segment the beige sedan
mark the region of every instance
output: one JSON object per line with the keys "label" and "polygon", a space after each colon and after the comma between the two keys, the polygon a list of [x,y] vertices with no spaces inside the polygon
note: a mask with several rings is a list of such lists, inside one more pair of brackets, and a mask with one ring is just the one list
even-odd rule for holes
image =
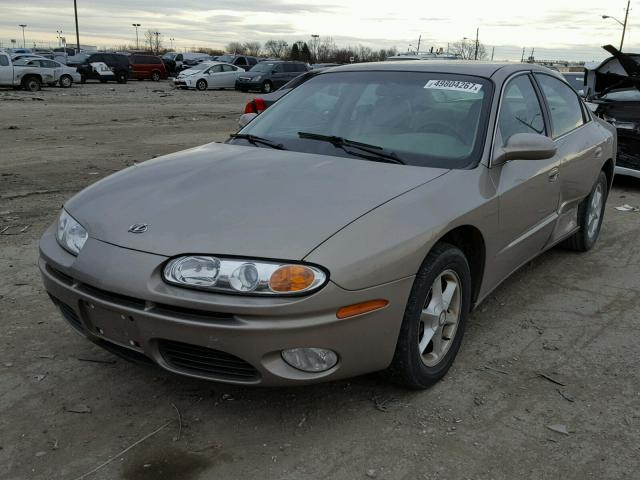
{"label": "beige sedan", "polygon": [[291,91],[224,144],[213,143],[136,165],[94,184],[66,202],[59,218],[41,238],[39,263],[46,289],[68,323],[91,341],[125,358],[155,364],[176,374],[244,385],[296,385],[338,379],[383,370],[392,380],[412,388],[425,388],[444,376],[459,352],[469,312],[516,269],[557,243],[581,252],[593,248],[598,237],[615,166],[616,138],[613,128],[593,116],[561,75],[536,65],[414,61],[344,66],[323,72]]}

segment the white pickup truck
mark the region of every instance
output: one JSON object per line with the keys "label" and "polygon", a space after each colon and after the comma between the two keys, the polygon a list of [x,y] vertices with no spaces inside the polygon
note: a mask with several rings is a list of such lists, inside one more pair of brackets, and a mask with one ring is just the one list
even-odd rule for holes
{"label": "white pickup truck", "polygon": [[40,90],[42,84],[47,84],[55,82],[52,72],[47,69],[41,67],[27,66],[14,66],[10,56],[5,52],[0,51],[0,87],[24,88],[26,90],[33,92]]}

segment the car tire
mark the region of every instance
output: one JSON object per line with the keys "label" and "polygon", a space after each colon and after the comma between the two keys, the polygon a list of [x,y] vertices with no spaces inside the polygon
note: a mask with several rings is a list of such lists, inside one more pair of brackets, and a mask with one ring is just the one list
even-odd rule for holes
{"label": "car tire", "polygon": [[266,80],[268,81],[263,82],[262,87],[261,89],[262,93],[269,93],[273,91],[273,85],[270,81]]}
{"label": "car tire", "polygon": [[422,264],[416,276],[407,304],[392,362],[385,373],[394,382],[413,389],[424,389],[434,384],[444,376],[451,366],[460,348],[465,326],[471,303],[471,276],[468,262],[461,250],[451,244],[439,243],[431,251]]}
{"label": "car tire", "polygon": [[208,86],[208,85],[206,81],[207,80],[201,79],[196,82],[196,89],[200,91],[204,91],[207,90]]}
{"label": "car tire", "polygon": [[24,89],[30,92],[36,92],[40,90],[41,88],[41,82],[37,77],[31,76],[29,76],[22,80],[22,85]]}
{"label": "car tire", "polygon": [[160,72],[156,71],[154,71],[151,76],[151,80],[155,82],[159,82],[161,78]]}
{"label": "car tire", "polygon": [[570,237],[563,242],[562,246],[571,250],[582,252],[590,251],[597,241],[601,228],[604,215],[606,202],[608,195],[608,181],[605,173],[601,171],[591,192],[580,204],[578,208],[578,221],[580,229]]}
{"label": "car tire", "polygon": [[126,84],[128,80],[128,77],[126,73],[124,72],[120,72],[116,74],[116,79],[117,83],[122,84]]}
{"label": "car tire", "polygon": [[65,88],[69,88],[73,85],[73,80],[71,76],[69,75],[62,75],[59,80],[59,83],[60,87]]}

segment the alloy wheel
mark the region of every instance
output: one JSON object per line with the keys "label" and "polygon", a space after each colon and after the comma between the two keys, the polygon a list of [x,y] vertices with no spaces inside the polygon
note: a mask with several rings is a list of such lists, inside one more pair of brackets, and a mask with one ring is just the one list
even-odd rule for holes
{"label": "alloy wheel", "polygon": [[457,331],[460,319],[462,298],[461,291],[461,282],[457,274],[452,270],[444,270],[434,281],[428,295],[420,316],[420,322],[418,334],[418,346],[422,361],[426,366],[431,367],[435,366],[444,358],[452,344]]}
{"label": "alloy wheel", "polygon": [[602,183],[598,183],[594,191],[589,204],[589,211],[587,215],[587,233],[589,238],[593,238],[597,232],[600,222],[604,198],[604,195]]}

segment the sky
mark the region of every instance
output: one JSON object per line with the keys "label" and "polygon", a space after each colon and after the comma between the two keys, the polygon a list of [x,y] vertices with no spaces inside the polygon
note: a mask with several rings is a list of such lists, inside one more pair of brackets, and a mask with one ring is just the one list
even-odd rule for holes
{"label": "sky", "polygon": [[[141,23],[140,34],[149,29],[161,32],[166,47],[172,43],[177,50],[198,47],[222,48],[232,41],[265,41],[269,39],[284,39],[290,43],[309,39],[312,34],[331,37],[340,46],[363,44],[375,48],[415,49],[421,34],[421,51],[433,46],[447,48],[447,43],[459,41],[464,37],[475,38],[476,28],[480,28],[480,39],[490,53],[495,48],[495,60],[519,60],[524,46],[527,57],[533,48],[536,59],[601,60],[609,55],[599,47],[609,43],[619,46],[622,27],[613,19],[601,19],[604,14],[623,20],[626,0],[584,0],[568,2],[561,0],[538,0],[534,2],[517,0],[457,0],[450,2],[399,0],[391,2],[316,0],[77,0],[81,43],[103,48],[135,43],[135,30],[131,23]],[[11,38],[22,44],[21,24],[26,24],[27,47],[38,41],[40,46],[58,46],[56,30],[62,30],[69,44],[76,42],[72,0],[28,0],[24,2],[0,0],[0,46],[9,47]],[[640,0],[632,0],[624,50],[640,52]]]}

